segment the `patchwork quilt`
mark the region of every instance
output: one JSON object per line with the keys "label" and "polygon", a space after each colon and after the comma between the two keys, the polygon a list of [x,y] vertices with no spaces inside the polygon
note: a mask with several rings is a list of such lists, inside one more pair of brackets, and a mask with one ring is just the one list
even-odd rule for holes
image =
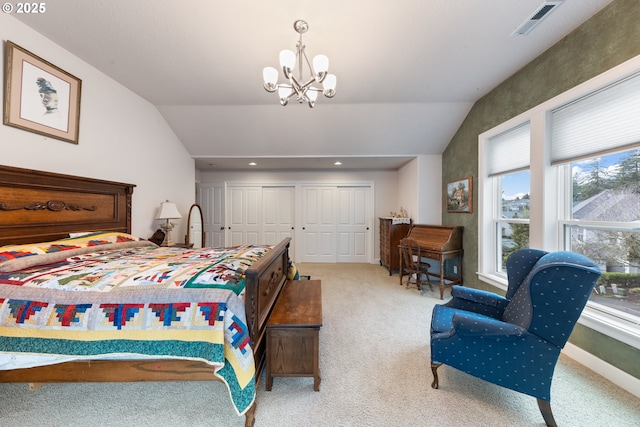
{"label": "patchwork quilt", "polygon": [[[138,355],[197,360],[213,365],[217,375],[227,386],[237,412],[243,415],[255,399],[255,368],[245,313],[244,290],[246,269],[269,250],[271,246],[243,246],[231,248],[209,248],[189,250],[151,246],[145,240],[133,245],[128,239],[124,249],[112,249],[113,242],[94,245],[92,250],[85,250],[87,238],[82,244],[69,238],[48,247],[36,256],[16,256],[16,254],[38,252],[35,248],[0,248],[0,353],[68,356],[95,359],[109,355]],[[22,263],[19,270],[2,271],[2,257],[7,261],[28,257],[29,263]],[[38,263],[38,256],[56,252],[57,256],[44,259],[49,263]],[[64,258],[57,252],[67,251],[71,256]],[[66,245],[75,246],[71,249],[59,249]]]}

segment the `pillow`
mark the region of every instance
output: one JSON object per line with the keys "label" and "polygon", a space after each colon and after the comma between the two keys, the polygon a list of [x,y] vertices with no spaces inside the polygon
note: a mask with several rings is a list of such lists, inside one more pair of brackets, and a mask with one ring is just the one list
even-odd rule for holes
{"label": "pillow", "polygon": [[95,232],[79,232],[75,233],[69,233],[69,238],[77,238],[82,237],[87,235],[97,233]]}
{"label": "pillow", "polygon": [[290,280],[299,280],[300,276],[296,266],[290,258],[289,262],[287,278]]}
{"label": "pillow", "polygon": [[44,264],[59,261],[74,256],[96,251],[124,249],[135,247],[156,246],[152,243],[123,232],[93,232],[91,233],[78,233],[79,237],[72,237],[55,241],[31,244],[4,246],[0,248],[0,271],[2,272],[18,270],[40,264]]}

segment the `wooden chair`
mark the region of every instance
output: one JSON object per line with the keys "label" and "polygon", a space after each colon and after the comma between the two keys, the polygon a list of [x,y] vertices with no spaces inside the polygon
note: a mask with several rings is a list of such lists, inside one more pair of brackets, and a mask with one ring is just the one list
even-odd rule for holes
{"label": "wooden chair", "polygon": [[419,244],[415,240],[406,238],[401,240],[399,245],[402,261],[402,267],[399,272],[402,285],[402,276],[409,275],[406,284],[407,289],[410,284],[415,284],[418,290],[422,291],[423,275],[426,277],[430,290],[433,290],[428,271],[430,264],[422,260],[421,251]]}

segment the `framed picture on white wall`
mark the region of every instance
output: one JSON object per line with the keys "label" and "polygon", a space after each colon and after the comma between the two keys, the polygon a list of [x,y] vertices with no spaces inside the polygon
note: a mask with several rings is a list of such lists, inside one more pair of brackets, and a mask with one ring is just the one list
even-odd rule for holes
{"label": "framed picture on white wall", "polygon": [[6,41],[5,71],[5,96],[3,124],[75,144],[78,144],[81,91],[81,80],[56,66],[19,46],[10,41]]}

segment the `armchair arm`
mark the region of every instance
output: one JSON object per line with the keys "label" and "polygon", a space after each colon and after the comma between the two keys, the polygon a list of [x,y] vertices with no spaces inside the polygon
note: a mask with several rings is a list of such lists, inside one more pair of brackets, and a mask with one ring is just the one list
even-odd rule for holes
{"label": "armchair arm", "polygon": [[501,318],[503,312],[510,300],[500,295],[483,290],[455,285],[451,289],[452,300],[447,303],[447,306],[490,316],[497,319]]}
{"label": "armchair arm", "polygon": [[519,326],[473,313],[465,312],[456,312],[452,318],[453,328],[456,334],[468,336],[476,336],[500,338],[504,338],[508,337],[517,338],[523,337],[530,334],[527,330]]}

